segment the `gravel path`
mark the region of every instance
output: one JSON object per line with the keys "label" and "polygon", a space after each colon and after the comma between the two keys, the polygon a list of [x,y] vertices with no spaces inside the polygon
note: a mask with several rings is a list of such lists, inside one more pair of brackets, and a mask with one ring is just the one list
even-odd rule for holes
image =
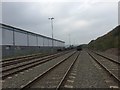
{"label": "gravel path", "polygon": [[79,61],[77,69],[77,73],[76,78],[75,78],[73,87],[76,88],[108,88],[108,87],[104,80],[102,75],[99,71],[95,66],[92,61],[94,59],[91,59],[89,55],[84,51],[82,51],[81,54],[78,59],[79,59]]}

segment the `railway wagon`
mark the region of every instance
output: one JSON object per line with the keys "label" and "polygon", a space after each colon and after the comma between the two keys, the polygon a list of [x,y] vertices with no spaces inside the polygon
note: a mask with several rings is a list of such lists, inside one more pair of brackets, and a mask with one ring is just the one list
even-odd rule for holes
{"label": "railway wagon", "polygon": [[80,46],[77,46],[77,51],[81,51],[82,49],[82,45],[78,45]]}
{"label": "railway wagon", "polygon": [[[50,37],[45,36],[38,34],[28,31],[18,28],[14,27],[9,25],[3,24],[0,23],[0,27],[1,39],[2,37],[0,45],[2,48],[2,57],[5,58],[18,56],[31,54],[38,53],[46,53],[57,52],[58,49],[63,49],[64,47],[65,42],[60,40],[50,38]],[[53,45],[52,47],[52,43],[53,41]]]}

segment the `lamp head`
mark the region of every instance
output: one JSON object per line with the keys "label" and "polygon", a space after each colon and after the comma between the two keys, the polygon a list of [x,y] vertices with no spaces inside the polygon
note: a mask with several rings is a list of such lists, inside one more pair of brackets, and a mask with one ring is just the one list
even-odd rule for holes
{"label": "lamp head", "polygon": [[47,18],[51,20],[54,19],[53,17],[51,18]]}

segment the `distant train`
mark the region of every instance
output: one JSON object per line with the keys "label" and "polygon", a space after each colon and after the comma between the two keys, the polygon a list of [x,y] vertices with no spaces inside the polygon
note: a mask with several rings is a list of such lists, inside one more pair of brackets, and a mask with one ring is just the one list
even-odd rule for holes
{"label": "distant train", "polygon": [[81,51],[82,49],[82,45],[78,45],[80,46],[77,46],[77,51]]}

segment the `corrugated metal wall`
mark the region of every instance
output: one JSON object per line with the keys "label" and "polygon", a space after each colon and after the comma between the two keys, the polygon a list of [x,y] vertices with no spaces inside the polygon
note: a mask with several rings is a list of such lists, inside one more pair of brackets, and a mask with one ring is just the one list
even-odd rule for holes
{"label": "corrugated metal wall", "polygon": [[38,46],[43,46],[43,37],[40,36],[36,37],[38,38]]}
{"label": "corrugated metal wall", "polygon": [[18,56],[30,54],[37,53],[46,53],[57,52],[57,48],[58,49],[62,47],[63,49],[64,45],[64,42],[63,42],[59,40],[53,39],[53,41],[54,51],[53,49],[52,47],[51,49],[52,45],[52,38],[47,37],[37,34],[30,32],[17,28],[16,28],[6,25],[3,24],[2,26],[0,23],[0,32],[1,36],[0,41],[1,42],[0,47],[2,44],[1,52],[2,50],[2,57],[5,58]]}
{"label": "corrugated metal wall", "polygon": [[[2,28],[0,28],[0,45],[2,45]],[[2,27],[1,24],[0,27]]]}
{"label": "corrugated metal wall", "polygon": [[3,27],[2,32],[2,42],[3,40],[2,44],[5,45],[13,45],[13,30],[5,29]]}
{"label": "corrugated metal wall", "polygon": [[49,39],[49,44],[50,48],[52,45],[52,41],[53,40]]}
{"label": "corrugated metal wall", "polygon": [[49,45],[48,40],[47,38],[44,38],[44,46],[48,46]]}
{"label": "corrugated metal wall", "polygon": [[[3,40],[2,45],[9,45],[24,46],[52,46],[52,39],[50,38],[45,37],[32,33],[19,29],[14,28],[5,26],[2,28],[2,36]],[[64,46],[64,42],[56,40],[53,40],[53,45],[56,47],[63,47]]]}
{"label": "corrugated metal wall", "polygon": [[32,34],[28,34],[29,40],[29,46],[37,46],[37,42],[36,35]]}
{"label": "corrugated metal wall", "polygon": [[18,46],[27,46],[27,33],[26,32],[22,32],[18,31],[15,30],[14,35],[15,41],[15,45]]}

